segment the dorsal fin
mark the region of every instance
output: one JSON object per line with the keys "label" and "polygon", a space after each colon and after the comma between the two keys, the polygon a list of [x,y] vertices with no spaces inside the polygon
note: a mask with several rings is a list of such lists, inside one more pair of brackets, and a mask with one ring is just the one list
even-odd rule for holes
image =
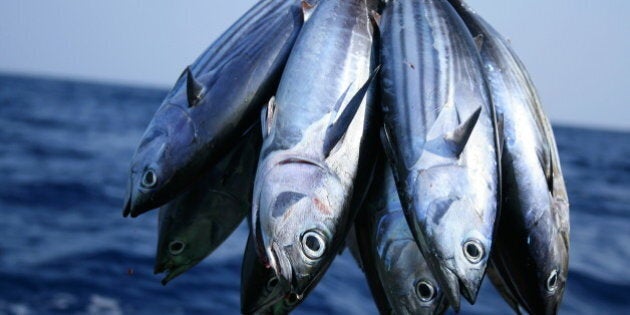
{"label": "dorsal fin", "polygon": [[304,0],[302,0],[301,3],[302,10],[303,14],[304,21],[306,22],[311,16],[315,9],[316,9],[317,5],[310,4],[308,1]]}
{"label": "dorsal fin", "polygon": [[357,92],[348,103],[341,114],[339,114],[336,120],[331,124],[329,126],[326,131],[323,148],[324,157],[327,158],[332,150],[343,136],[347,130],[362,102],[373,80],[380,70],[380,64],[373,72],[361,88]]}
{"label": "dorsal fin", "polygon": [[481,112],[482,107],[480,106],[473,112],[471,116],[462,123],[454,130],[446,134],[444,138],[446,142],[452,145],[453,155],[458,158],[464,149],[475,127]]}
{"label": "dorsal fin", "polygon": [[266,107],[261,110],[261,123],[262,135],[263,139],[267,138],[271,131],[272,124],[275,117],[275,95],[269,101]]}
{"label": "dorsal fin", "polygon": [[204,88],[202,84],[195,78],[192,72],[188,66],[185,71],[187,78],[187,84],[186,88],[187,96],[189,107],[193,107],[196,106],[203,96],[203,92]]}

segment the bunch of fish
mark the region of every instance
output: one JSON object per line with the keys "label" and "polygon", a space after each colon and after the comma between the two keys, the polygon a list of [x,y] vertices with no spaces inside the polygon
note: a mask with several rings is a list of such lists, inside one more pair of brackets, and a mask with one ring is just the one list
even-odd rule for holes
{"label": "bunch of fish", "polygon": [[438,314],[460,307],[460,295],[473,304],[485,274],[517,313],[556,314],[562,297],[568,272],[569,207],[554,137],[527,71],[504,38],[461,0],[357,0],[281,1],[261,0],[209,47],[190,67],[186,68],[153,117],[132,160],[124,215],[135,217],[159,206],[159,235],[155,273],[167,272],[163,285],[210,255],[248,216],[250,229],[242,266],[242,313],[286,314],[300,304],[314,288],[338,253],[348,246],[364,272],[381,314]]}

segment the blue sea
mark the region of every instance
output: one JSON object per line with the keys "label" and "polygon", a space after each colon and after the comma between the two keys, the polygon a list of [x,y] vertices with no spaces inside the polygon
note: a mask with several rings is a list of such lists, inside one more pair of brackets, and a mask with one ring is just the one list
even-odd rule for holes
{"label": "blue sea", "polygon": [[[151,212],[134,219],[121,217],[123,198],[130,160],[144,130],[167,91],[162,90],[7,75],[0,75],[0,314],[239,314],[240,267],[247,231],[245,223],[214,253],[199,265],[165,286],[160,285],[160,277],[152,274],[157,236],[157,212]],[[560,314],[630,314],[630,133],[615,132],[556,126],[555,131],[571,202],[571,256],[568,286]],[[377,314],[362,273],[347,252],[337,258],[323,280],[294,314]],[[464,304],[461,314],[510,314],[510,310],[487,280],[475,306]]]}

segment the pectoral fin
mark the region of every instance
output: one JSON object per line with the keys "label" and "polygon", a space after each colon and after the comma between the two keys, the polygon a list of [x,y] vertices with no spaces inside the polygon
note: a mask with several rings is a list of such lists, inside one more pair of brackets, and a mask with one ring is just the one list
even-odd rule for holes
{"label": "pectoral fin", "polygon": [[454,108],[449,106],[444,108],[438,117],[428,134],[428,139],[424,146],[424,150],[445,158],[458,160],[466,145],[472,133],[481,113],[481,106],[476,110],[464,121],[453,128],[455,122],[459,120],[455,116]]}
{"label": "pectoral fin", "polygon": [[[324,157],[328,157],[334,148],[344,135],[357,112],[373,80],[380,70],[380,66],[378,66],[363,85],[352,98],[341,113],[333,123],[327,128],[323,148]],[[342,99],[345,95],[345,92],[342,97]]]}
{"label": "pectoral fin", "polygon": [[445,142],[450,145],[453,156],[459,158],[467,143],[476,125],[480,115],[482,108],[480,106],[477,110],[454,130],[451,132],[447,133],[444,137]]}

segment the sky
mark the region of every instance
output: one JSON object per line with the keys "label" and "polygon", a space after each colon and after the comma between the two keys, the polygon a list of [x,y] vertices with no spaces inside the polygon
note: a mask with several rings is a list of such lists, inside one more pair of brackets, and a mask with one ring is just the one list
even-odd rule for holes
{"label": "sky", "polygon": [[[254,0],[210,0],[165,1],[111,0],[105,1],[83,0],[1,0],[0,5],[0,72],[39,75],[154,87],[170,88],[186,65],[190,63],[242,14],[254,4]],[[630,0],[468,0],[469,4],[506,37],[510,39],[514,48],[528,68],[540,94],[545,111],[554,123],[611,129],[630,130],[630,23],[627,15],[630,10]]]}

